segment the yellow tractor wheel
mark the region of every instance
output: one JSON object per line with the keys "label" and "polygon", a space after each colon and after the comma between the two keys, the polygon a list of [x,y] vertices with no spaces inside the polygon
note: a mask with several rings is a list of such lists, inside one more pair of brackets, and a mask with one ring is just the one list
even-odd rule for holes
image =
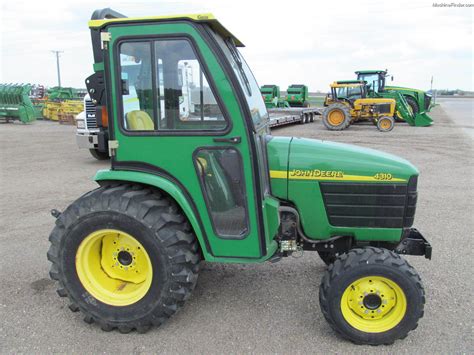
{"label": "yellow tractor wheel", "polygon": [[338,257],[324,275],[320,288],[320,304],[323,314],[332,327],[344,337],[356,343],[373,345],[390,344],[397,340],[405,337],[409,332],[417,327],[418,321],[423,315],[424,304],[425,300],[424,291],[420,278],[413,267],[399,255],[385,249],[369,247],[352,250]]}
{"label": "yellow tractor wheel", "polygon": [[377,119],[377,127],[379,131],[384,132],[388,132],[392,130],[394,128],[395,122],[394,118],[387,116],[383,116]]}
{"label": "yellow tractor wheel", "polygon": [[323,111],[322,120],[327,129],[332,130],[342,130],[346,128],[350,125],[351,119],[350,112],[350,108],[346,105],[342,103],[335,103],[330,105]]}
{"label": "yellow tractor wheel", "polygon": [[51,243],[47,256],[51,262],[50,277],[58,282],[58,295],[69,298],[71,310],[84,313],[84,320],[89,323],[96,322],[106,331],[116,328],[123,334],[135,329],[139,332],[146,332],[150,327],[160,325],[176,312],[190,295],[196,284],[199,269],[200,255],[197,241],[186,219],[171,199],[155,190],[136,185],[124,184],[114,184],[101,187],[76,200],[66,211],[59,215],[49,239]]}

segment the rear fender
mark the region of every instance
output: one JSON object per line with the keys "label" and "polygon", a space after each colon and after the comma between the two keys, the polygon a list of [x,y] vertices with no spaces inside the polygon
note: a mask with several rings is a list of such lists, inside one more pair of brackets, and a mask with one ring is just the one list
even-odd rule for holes
{"label": "rear fender", "polygon": [[139,172],[118,170],[99,170],[96,174],[93,179],[100,184],[107,181],[120,181],[136,183],[147,185],[160,189],[170,195],[180,207],[186,216],[193,229],[201,248],[204,259],[207,260],[212,257],[209,253],[197,212],[189,197],[186,196],[187,194],[177,183],[165,177]]}

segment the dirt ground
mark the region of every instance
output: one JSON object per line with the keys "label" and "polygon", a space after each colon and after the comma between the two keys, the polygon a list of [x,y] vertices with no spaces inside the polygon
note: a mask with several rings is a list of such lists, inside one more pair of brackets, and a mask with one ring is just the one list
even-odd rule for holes
{"label": "dirt ground", "polygon": [[49,212],[53,207],[62,210],[75,199],[97,185],[91,179],[97,169],[108,167],[108,163],[94,160],[88,152],[75,147],[74,127],[41,120],[30,125],[0,124],[0,353],[100,353],[386,353],[428,353],[447,354],[472,352],[472,296],[473,169],[473,147],[471,139],[440,106],[431,113],[436,123],[431,127],[421,128],[398,124],[391,133],[379,133],[373,125],[359,125],[342,132],[331,132],[324,129],[321,122],[275,129],[273,135],[290,135],[352,143],[393,153],[408,159],[420,169],[418,206],[415,225],[433,244],[433,259],[429,261],[421,257],[407,257],[420,274],[426,289],[425,315],[418,328],[405,339],[390,346],[370,347],[354,345],[336,336],[324,319],[319,309],[318,289],[325,267],[316,254],[307,252],[300,259],[288,258],[276,264],[246,265],[204,264],[195,292],[184,308],[164,326],[144,334],[104,333],[97,326],[84,323],[80,314],[69,312],[67,301],[56,296],[55,286],[48,276],[49,264],[45,255],[49,246],[48,236],[55,223]]}

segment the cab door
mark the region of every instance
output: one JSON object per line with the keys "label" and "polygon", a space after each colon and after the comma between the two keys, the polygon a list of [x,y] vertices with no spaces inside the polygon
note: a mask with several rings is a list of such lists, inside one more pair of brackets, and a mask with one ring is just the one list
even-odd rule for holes
{"label": "cab door", "polygon": [[261,258],[265,253],[265,240],[263,233],[260,207],[262,203],[258,189],[258,166],[254,164],[251,137],[236,95],[228,77],[229,73],[222,67],[198,25],[186,21],[150,24],[122,25],[110,25],[106,29],[111,35],[108,57],[108,73],[111,84],[111,94],[109,108],[113,117],[113,139],[119,142],[113,162],[113,169],[135,170],[163,176],[176,183],[185,191],[199,216],[205,235],[206,252],[215,257],[250,258]]}

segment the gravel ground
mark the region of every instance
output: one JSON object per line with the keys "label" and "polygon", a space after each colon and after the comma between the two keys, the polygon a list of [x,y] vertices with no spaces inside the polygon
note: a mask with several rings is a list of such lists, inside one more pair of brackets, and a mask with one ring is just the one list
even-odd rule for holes
{"label": "gravel ground", "polygon": [[0,221],[0,352],[5,353],[92,353],[325,353],[428,353],[445,354],[473,352],[472,333],[472,280],[473,180],[472,139],[438,106],[432,113],[436,124],[429,128],[417,128],[399,124],[390,134],[379,133],[373,125],[354,126],[343,132],[330,132],[324,129],[320,121],[304,126],[297,125],[273,130],[273,134],[311,137],[351,143],[383,150],[407,158],[420,168],[419,195],[415,224],[431,242],[434,249],[432,262],[420,257],[407,257],[424,279],[427,297],[424,317],[416,330],[405,339],[390,346],[371,347],[354,345],[336,336],[323,318],[318,305],[318,287],[325,268],[316,254],[306,253],[300,259],[288,258],[276,264],[246,265],[204,264],[196,290],[187,305],[165,325],[146,334],[104,333],[96,326],[83,323],[80,314],[69,312],[66,301],[55,294],[55,286],[48,278],[49,264],[46,259],[48,236],[54,222],[48,211],[54,207],[62,210],[76,198],[96,186],[91,179],[97,169],[107,167],[107,163],[95,161],[87,152],[76,148],[73,127],[42,121],[30,125],[0,124]]}

